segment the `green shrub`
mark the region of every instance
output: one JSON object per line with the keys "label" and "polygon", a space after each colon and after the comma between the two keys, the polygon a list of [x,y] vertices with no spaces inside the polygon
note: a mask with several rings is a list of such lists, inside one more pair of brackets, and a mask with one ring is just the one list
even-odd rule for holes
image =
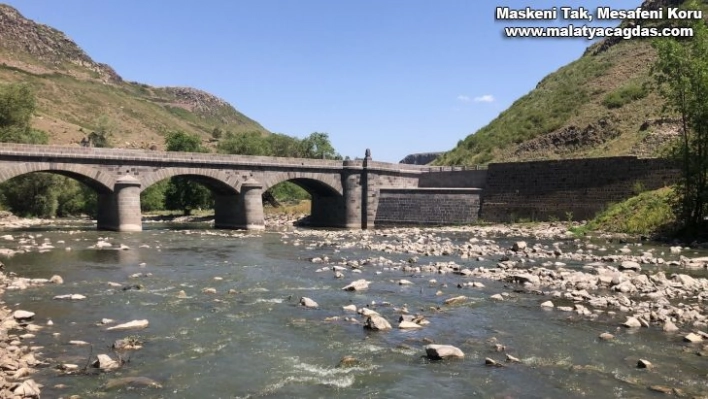
{"label": "green shrub", "polygon": [[647,96],[648,92],[647,88],[645,86],[635,83],[631,83],[616,90],[606,95],[602,102],[603,105],[610,109],[619,108],[629,103],[643,98]]}

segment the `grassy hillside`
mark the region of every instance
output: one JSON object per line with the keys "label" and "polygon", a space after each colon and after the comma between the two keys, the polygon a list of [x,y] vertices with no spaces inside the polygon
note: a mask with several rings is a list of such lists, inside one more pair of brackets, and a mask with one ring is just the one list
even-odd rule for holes
{"label": "grassy hillside", "polygon": [[[591,45],[582,57],[547,76],[530,92],[516,101],[489,124],[459,142],[457,146],[434,162],[438,165],[472,165],[504,160],[508,161],[622,155],[650,156],[655,154],[669,141],[677,136],[677,125],[673,119],[662,111],[663,103],[651,83],[650,68],[656,56],[650,41],[645,39],[606,40]],[[679,1],[663,0],[662,6]]]}
{"label": "grassy hillside", "polygon": [[588,226],[589,229],[634,234],[650,234],[665,231],[671,228],[676,219],[670,205],[673,192],[670,188],[662,188],[662,189],[644,192],[623,202],[611,206],[591,221]]}
{"label": "grassy hillside", "polygon": [[110,140],[114,146],[135,148],[164,147],[164,133],[175,129],[202,136],[204,141],[208,142],[215,128],[236,133],[254,131],[268,133],[260,124],[242,114],[225,101],[197,89],[177,87],[153,87],[135,82],[126,82],[108,65],[96,63],[63,33],[55,29],[24,18],[18,11],[0,3],[0,84],[20,82],[31,84],[37,96],[38,112],[33,122],[33,127],[49,132],[51,143],[63,144],[76,143],[101,125],[111,132]]}

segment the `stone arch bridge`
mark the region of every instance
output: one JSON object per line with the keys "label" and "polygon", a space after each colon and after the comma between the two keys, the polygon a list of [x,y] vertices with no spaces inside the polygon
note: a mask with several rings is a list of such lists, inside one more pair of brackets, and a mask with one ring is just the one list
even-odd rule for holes
{"label": "stone arch bridge", "polygon": [[142,231],[140,199],[140,192],[162,180],[175,176],[184,176],[203,184],[212,191],[215,201],[215,228],[264,229],[264,220],[261,196],[263,191],[281,182],[292,181],[307,190],[312,195],[311,221],[314,226],[356,228],[370,228],[374,225],[380,188],[386,187],[403,189],[418,187],[419,177],[426,171],[420,166],[375,162],[370,159],[347,161],[192,153],[58,146],[0,144],[0,183],[17,176],[35,172],[48,172],[71,177],[94,189],[98,194],[97,228],[103,230],[130,231]]}

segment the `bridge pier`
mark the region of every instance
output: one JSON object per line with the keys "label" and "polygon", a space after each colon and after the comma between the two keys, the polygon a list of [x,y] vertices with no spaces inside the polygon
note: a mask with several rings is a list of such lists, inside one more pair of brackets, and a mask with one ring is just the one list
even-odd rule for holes
{"label": "bridge pier", "polygon": [[343,180],[344,202],[344,220],[343,227],[350,229],[360,229],[364,227],[362,223],[362,194],[363,192],[361,183],[363,171],[363,167],[359,165],[356,161],[344,161]]}
{"label": "bridge pier", "polygon": [[103,193],[99,193],[98,200],[97,230],[108,230],[126,232],[142,231],[142,219],[140,203],[140,192],[141,182],[134,177],[129,175],[125,175],[116,180],[113,192]]}
{"label": "bridge pier", "polygon": [[241,185],[241,194],[219,193],[215,193],[215,228],[228,229],[265,230],[263,205],[262,202],[262,184],[253,180],[248,180]]}

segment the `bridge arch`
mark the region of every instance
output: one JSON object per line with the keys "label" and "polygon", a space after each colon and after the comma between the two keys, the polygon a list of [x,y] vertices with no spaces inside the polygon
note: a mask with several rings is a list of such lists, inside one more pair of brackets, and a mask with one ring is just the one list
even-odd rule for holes
{"label": "bridge arch", "polygon": [[92,188],[99,193],[106,193],[113,192],[115,181],[115,177],[98,169],[79,164],[36,162],[26,162],[28,163],[15,164],[8,166],[4,166],[0,165],[0,184],[15,177],[35,172],[45,172],[63,175],[74,179]]}
{"label": "bridge arch", "polygon": [[140,176],[141,184],[141,192],[158,182],[172,177],[181,176],[188,177],[197,182],[207,187],[215,193],[232,194],[239,194],[241,183],[236,175],[228,175],[222,171],[210,169],[174,167],[160,169],[150,174]]}
{"label": "bridge arch", "polygon": [[264,173],[262,180],[264,191],[280,183],[287,181],[292,182],[306,190],[311,197],[309,224],[313,226],[340,226],[344,225],[346,208],[343,192],[343,188],[341,180],[341,176],[338,172],[329,174],[323,173],[289,171],[291,172],[268,173]]}
{"label": "bridge arch", "polygon": [[290,181],[302,187],[312,195],[333,196],[343,196],[343,190],[340,174],[326,174],[310,172],[302,172],[292,171],[290,172],[266,173],[261,180],[263,187],[263,192],[278,184],[286,181]]}

